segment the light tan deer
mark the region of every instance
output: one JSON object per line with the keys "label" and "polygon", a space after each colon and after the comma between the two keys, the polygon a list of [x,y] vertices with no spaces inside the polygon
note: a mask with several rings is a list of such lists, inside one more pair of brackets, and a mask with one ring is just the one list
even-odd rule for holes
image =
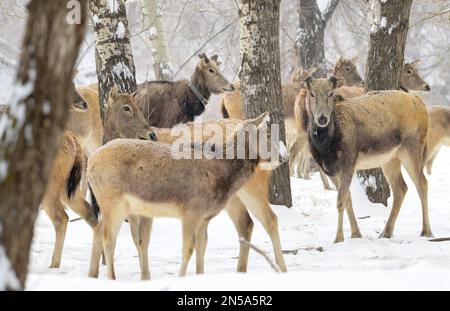
{"label": "light tan deer", "polygon": [[[248,211],[250,211],[263,226],[269,235],[273,245],[276,261],[282,271],[286,271],[286,266],[283,257],[278,227],[277,217],[272,210],[268,201],[268,186],[270,172],[257,167],[255,173],[245,185],[232,197],[227,205],[226,210],[236,228],[238,236],[250,241],[252,236],[253,222]],[[114,93],[114,87],[112,91],[114,95],[110,95],[110,101],[106,112],[105,125],[105,142],[117,138],[123,137],[123,133],[118,133],[114,128],[123,124],[134,123],[144,129],[148,128],[143,115],[139,109],[134,98],[129,95]],[[148,249],[150,234],[152,226],[152,219],[145,217],[130,216],[128,217],[134,242],[138,251],[141,270],[141,279],[146,280],[150,278],[150,273],[148,265]],[[172,135],[171,129],[151,128],[156,135],[158,142],[172,143],[179,138]],[[237,269],[240,273],[247,271],[249,249],[247,245],[240,243],[239,261]],[[237,124],[242,121],[230,119],[224,120],[211,120],[203,123],[203,127],[214,126],[221,126],[224,133],[226,125]],[[119,113],[127,105],[133,112],[134,118],[132,122],[125,120],[126,116]],[[185,124],[192,132],[191,137],[194,139],[195,122]],[[205,141],[211,138],[204,130],[200,140]],[[113,109],[117,112],[112,114]]]}
{"label": "light tan deer", "polygon": [[429,134],[427,138],[427,143],[428,155],[426,161],[426,169],[428,174],[431,174],[433,162],[442,146],[450,146],[450,107],[446,106],[433,106],[428,109],[429,114],[430,118],[430,129]]}
{"label": "light tan deer", "polygon": [[68,217],[65,211],[66,206],[76,213],[93,228],[97,223],[98,211],[94,209],[85,201],[83,193],[79,188],[83,166],[84,157],[80,146],[75,136],[70,131],[65,131],[63,136],[62,143],[54,162],[50,175],[46,191],[41,203],[41,207],[49,217],[55,229],[55,241],[52,260],[49,268],[58,268],[60,267],[63,248],[68,221]]}
{"label": "light tan deer", "polygon": [[[95,232],[91,259],[90,276],[98,277],[98,265],[103,241],[109,278],[115,279],[113,260],[116,236],[124,219],[132,215],[148,217],[181,217],[183,230],[183,259],[179,276],[185,276],[189,260],[195,247],[197,260],[196,273],[204,273],[204,256],[207,238],[208,222],[224,208],[229,198],[246,183],[260,163],[265,161],[261,156],[258,144],[250,144],[246,134],[245,147],[246,159],[214,160],[173,159],[172,148],[169,144],[127,140],[115,140],[95,152],[89,160],[88,169],[88,179],[100,208],[102,215],[100,223]],[[260,135],[267,132],[267,113],[257,118],[246,121],[236,128],[235,134],[227,138],[225,142],[217,142],[202,146],[214,153],[218,149],[224,150],[237,149],[238,137],[243,131],[249,131]],[[257,159],[248,158],[248,154],[257,154]]]}
{"label": "light tan deer", "polygon": [[353,210],[349,189],[353,174],[357,170],[381,167],[392,189],[394,198],[392,210],[381,237],[390,238],[393,233],[395,222],[407,190],[401,171],[402,164],[412,179],[421,198],[423,219],[421,236],[432,237],[428,213],[428,187],[427,180],[423,172],[426,154],[426,139],[429,126],[429,117],[426,107],[421,98],[401,91],[370,92],[365,95],[336,103],[334,97],[337,81],[334,76],[329,79],[316,79],[310,78],[306,79],[307,90],[303,120],[304,130],[308,132],[309,147],[314,159],[334,182],[338,188],[337,206],[338,212],[338,226],[335,242],[344,241],[343,228],[343,213],[346,208],[350,222],[352,237],[361,237]]}
{"label": "light tan deer", "polygon": [[74,88],[74,102],[69,111],[69,115],[66,124],[66,129],[72,132],[77,138],[87,157],[102,145],[103,129],[100,112],[98,92],[89,86]]}

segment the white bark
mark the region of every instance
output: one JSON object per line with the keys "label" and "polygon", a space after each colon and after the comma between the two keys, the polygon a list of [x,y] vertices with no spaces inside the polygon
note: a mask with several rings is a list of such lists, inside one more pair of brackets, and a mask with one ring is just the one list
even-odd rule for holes
{"label": "white bark", "polygon": [[169,52],[164,30],[163,19],[160,1],[156,0],[141,0],[142,5],[142,9],[144,29],[147,31],[146,43],[151,49],[153,60],[153,66],[156,80],[173,80],[174,72],[170,60]]}
{"label": "white bark", "polygon": [[90,7],[94,29],[96,36],[96,52],[97,72],[99,85],[100,103],[103,115],[105,105],[109,92],[115,83],[121,92],[126,93],[133,93],[136,89],[135,69],[130,41],[130,35],[129,31],[125,5],[123,0],[90,0]]}

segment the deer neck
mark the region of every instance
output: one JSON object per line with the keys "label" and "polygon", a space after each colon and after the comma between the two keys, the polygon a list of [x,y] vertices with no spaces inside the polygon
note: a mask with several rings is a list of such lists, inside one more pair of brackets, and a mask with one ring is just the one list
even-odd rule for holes
{"label": "deer neck", "polygon": [[337,132],[337,124],[335,114],[333,111],[329,124],[325,127],[320,127],[314,123],[314,122],[311,118],[308,127],[308,134],[310,142],[318,152],[323,153],[329,152],[330,148],[334,142],[338,138],[336,134]]}
{"label": "deer neck", "polygon": [[117,131],[113,125],[114,121],[113,123],[107,116],[105,123],[104,128],[103,138],[102,143],[105,144],[110,141],[114,139],[121,138],[121,135],[119,131]]}
{"label": "deer neck", "polygon": [[205,84],[201,78],[199,78],[199,74],[195,73],[194,74],[191,78],[191,82],[193,85],[206,100],[209,100],[211,96],[211,92],[205,85]]}

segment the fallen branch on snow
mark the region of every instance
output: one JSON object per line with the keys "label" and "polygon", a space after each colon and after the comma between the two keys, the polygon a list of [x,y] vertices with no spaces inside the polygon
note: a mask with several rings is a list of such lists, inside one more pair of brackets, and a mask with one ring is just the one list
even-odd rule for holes
{"label": "fallen branch on snow", "polygon": [[277,273],[281,272],[280,271],[280,269],[277,264],[274,263],[265,252],[254,245],[248,241],[244,238],[240,237],[239,242],[247,246],[252,249],[259,254],[262,255],[274,270]]}

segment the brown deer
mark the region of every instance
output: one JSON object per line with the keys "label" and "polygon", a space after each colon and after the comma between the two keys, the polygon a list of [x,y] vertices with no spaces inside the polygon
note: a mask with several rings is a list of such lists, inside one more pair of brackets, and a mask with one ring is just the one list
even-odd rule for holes
{"label": "brown deer", "polygon": [[98,211],[94,209],[85,201],[83,192],[79,190],[84,158],[82,150],[74,134],[65,130],[63,137],[61,146],[54,161],[46,191],[41,203],[41,207],[49,217],[55,229],[55,241],[52,260],[49,268],[60,268],[62,253],[68,221],[68,217],[65,211],[65,205],[83,218],[92,228],[97,224]]}
{"label": "brown deer", "polygon": [[303,120],[304,131],[308,133],[309,146],[314,159],[327,175],[332,178],[338,189],[337,205],[338,213],[338,227],[335,242],[343,242],[343,211],[347,210],[353,238],[361,236],[353,210],[349,188],[353,174],[357,170],[381,167],[392,189],[394,198],[392,210],[381,237],[388,238],[392,236],[396,219],[400,210],[407,188],[401,172],[401,165],[403,165],[413,181],[421,199],[423,219],[421,236],[432,236],[428,215],[427,180],[423,172],[426,154],[426,139],[429,126],[429,117],[426,107],[421,98],[401,91],[392,91],[370,92],[365,95],[337,103],[334,94],[338,80],[334,77],[327,79],[314,79],[310,77],[306,81],[307,90]]}
{"label": "brown deer", "polygon": [[[343,98],[351,98],[360,96],[364,94],[365,90],[363,86],[364,82],[359,74],[355,65],[357,58],[349,59],[341,57],[335,65],[333,74],[338,80],[338,87],[334,92],[335,96],[339,96]],[[289,163],[300,163],[297,168],[301,168],[301,171],[296,174],[306,179],[309,179],[310,164],[311,158],[307,144],[306,133],[303,132],[301,126],[297,126],[298,131],[297,133],[298,139],[296,144],[291,150],[292,157]],[[419,60],[405,64],[401,74],[401,88],[406,91],[430,91],[430,87],[420,76],[416,68]],[[323,172],[319,169],[325,190],[331,188]],[[296,105],[304,105],[305,94],[299,94],[297,98]],[[296,114],[297,124],[301,124],[302,113]],[[294,170],[292,164],[291,170]]]}
{"label": "brown deer", "polygon": [[[252,159],[247,156],[243,159],[208,160],[204,158],[199,160],[187,159],[173,159],[171,145],[161,143],[127,140],[116,140],[99,149],[88,161],[88,179],[100,208],[102,215],[100,223],[95,232],[91,259],[90,276],[98,277],[98,265],[103,242],[109,279],[115,279],[113,260],[116,236],[124,219],[130,215],[149,217],[181,217],[183,230],[183,259],[179,276],[185,276],[189,260],[195,247],[197,262],[197,273],[204,273],[204,256],[207,239],[208,222],[224,208],[229,198],[245,184],[260,163],[266,161],[262,158],[258,144],[250,144],[246,134],[245,155],[256,154],[258,158]],[[236,129],[235,134],[227,138],[225,142],[217,142],[206,145],[209,151],[236,149],[240,133],[249,132],[260,135],[267,134],[267,113],[257,118],[246,121]]]}
{"label": "brown deer", "polygon": [[[308,76],[313,74],[318,68],[312,67],[311,69],[305,70],[301,68],[297,69],[291,76],[291,82],[282,85],[282,101],[284,109],[285,127],[288,148],[290,151],[296,140],[296,133],[294,107],[295,98],[302,87],[301,82]],[[223,117],[227,118],[244,119],[243,115],[240,88],[240,81],[233,83],[236,91],[232,93],[225,93],[221,98],[220,104],[222,111]],[[289,160],[292,166],[293,161]],[[291,169],[291,174],[294,172]]]}
{"label": "brown deer", "polygon": [[428,109],[430,120],[430,128],[429,133],[427,139],[427,143],[428,155],[426,161],[426,169],[428,174],[431,174],[432,170],[432,166],[433,162],[442,146],[450,146],[450,107],[446,106],[433,106]]}
{"label": "brown deer", "polygon": [[220,94],[224,92],[233,91],[234,87],[222,74],[219,67],[221,64],[216,54],[210,58],[203,53],[199,55],[200,59],[190,80],[182,80],[174,82],[166,81],[158,81],[146,82],[138,87],[138,91],[135,95],[139,108],[143,111],[144,115],[150,126],[155,126],[165,128],[171,127],[176,124],[193,121],[195,117],[203,113],[210,97],[213,94]]}
{"label": "brown deer", "polygon": [[[348,95],[347,93],[341,94],[344,98],[349,97],[361,96],[364,92],[363,87],[364,82],[358,72],[355,64],[358,58],[346,59],[341,56],[335,65],[333,74],[338,80],[338,88],[344,86],[357,88],[357,90],[352,93],[351,88],[344,88],[341,92],[351,92]],[[428,83],[426,83],[420,75],[416,67],[420,62],[420,60],[416,60],[410,63],[405,63],[401,73],[400,82],[400,88],[406,91],[424,91],[429,92],[431,88]]]}

